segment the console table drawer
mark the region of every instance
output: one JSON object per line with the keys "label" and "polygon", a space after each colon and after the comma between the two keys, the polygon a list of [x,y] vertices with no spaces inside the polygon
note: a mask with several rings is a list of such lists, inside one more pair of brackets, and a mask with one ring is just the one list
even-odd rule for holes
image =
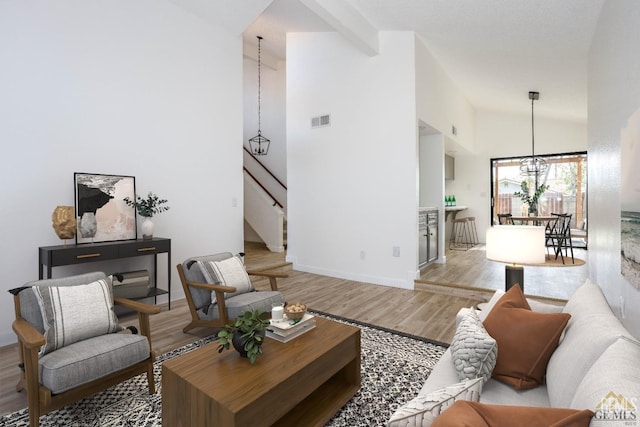
{"label": "console table drawer", "polygon": [[[153,287],[146,297],[153,297],[157,304],[157,296],[167,294],[169,310],[171,303],[171,239],[158,237],[147,240],[130,240],[103,242],[82,244],[39,247],[38,252],[39,263],[38,268],[38,279],[52,278],[52,268],[63,266],[89,263],[93,262],[137,257],[152,256],[153,266]],[[157,278],[157,260],[158,254],[166,254],[167,264],[166,288],[158,287]],[[46,266],[46,278],[43,270]]]}
{"label": "console table drawer", "polygon": [[55,251],[51,253],[51,260],[53,266],[67,265],[88,262],[92,262],[117,258],[118,256],[118,251],[117,247],[109,246],[103,247],[77,247],[69,250]]}
{"label": "console table drawer", "polygon": [[144,241],[139,241],[119,247],[119,257],[133,257],[141,255],[152,255],[157,253],[168,252],[170,249],[170,240],[168,239],[159,240],[159,239]]}

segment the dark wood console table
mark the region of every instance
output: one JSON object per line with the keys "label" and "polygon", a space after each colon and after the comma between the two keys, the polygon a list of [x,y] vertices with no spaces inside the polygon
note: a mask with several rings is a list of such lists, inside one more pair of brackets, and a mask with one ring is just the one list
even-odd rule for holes
{"label": "dark wood console table", "polygon": [[[92,262],[153,255],[153,287],[150,292],[145,298],[153,297],[156,304],[158,295],[168,294],[168,306],[170,310],[171,280],[171,239],[155,237],[148,240],[134,240],[107,242],[88,244],[78,244],[39,247],[39,264],[38,273],[39,279],[43,279],[43,267],[46,266],[46,278],[51,278],[53,267],[68,265],[73,265]],[[167,253],[167,290],[157,287],[157,257],[158,253]]]}

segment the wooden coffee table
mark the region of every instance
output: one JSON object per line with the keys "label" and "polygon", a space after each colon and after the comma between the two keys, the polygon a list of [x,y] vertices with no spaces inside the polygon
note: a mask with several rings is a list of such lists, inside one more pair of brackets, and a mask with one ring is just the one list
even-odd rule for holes
{"label": "wooden coffee table", "polygon": [[287,343],[281,343],[267,338],[263,345],[263,355],[258,357],[254,365],[232,349],[217,353],[218,344],[214,342],[194,351],[164,362],[162,369],[162,414],[163,426],[262,426],[278,425],[322,426],[360,389],[360,329],[316,316],[316,328]]}

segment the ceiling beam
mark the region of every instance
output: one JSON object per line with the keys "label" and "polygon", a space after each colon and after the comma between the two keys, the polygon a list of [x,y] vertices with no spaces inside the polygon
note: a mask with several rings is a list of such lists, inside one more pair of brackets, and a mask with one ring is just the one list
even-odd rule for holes
{"label": "ceiling beam", "polygon": [[361,51],[370,56],[376,56],[379,52],[379,42],[377,29],[370,24],[360,13],[347,2],[343,0],[300,0],[302,3],[341,34]]}

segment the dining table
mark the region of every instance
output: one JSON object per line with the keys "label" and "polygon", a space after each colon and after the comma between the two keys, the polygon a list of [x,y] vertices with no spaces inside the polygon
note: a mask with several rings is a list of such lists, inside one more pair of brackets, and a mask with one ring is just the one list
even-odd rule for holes
{"label": "dining table", "polygon": [[531,225],[542,225],[546,226],[557,220],[559,218],[556,216],[512,216],[511,218],[515,225],[525,225],[531,223]]}

